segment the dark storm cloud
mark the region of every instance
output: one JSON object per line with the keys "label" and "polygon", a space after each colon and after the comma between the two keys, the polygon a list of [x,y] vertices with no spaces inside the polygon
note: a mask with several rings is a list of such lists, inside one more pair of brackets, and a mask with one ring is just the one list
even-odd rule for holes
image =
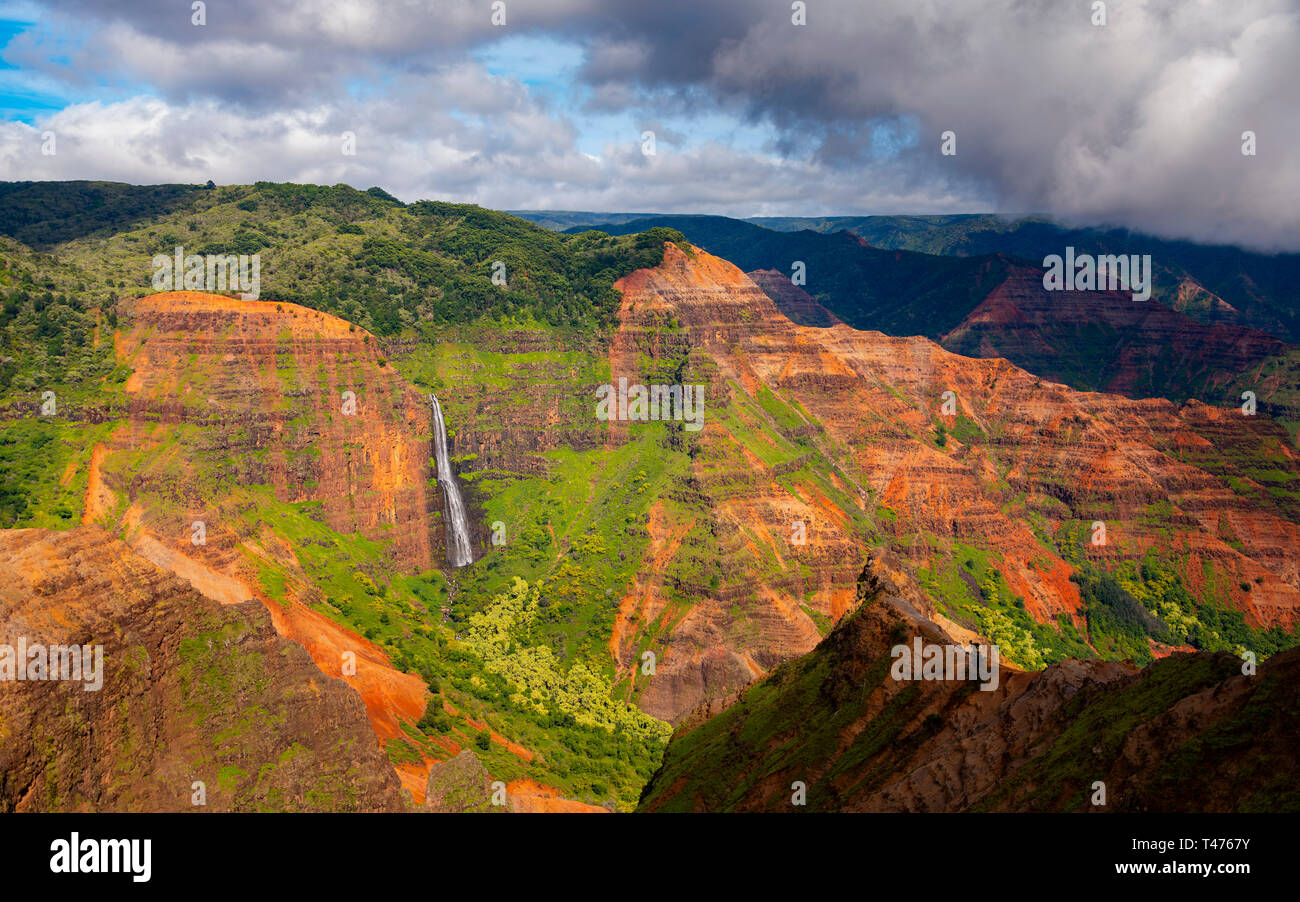
{"label": "dark storm cloud", "polygon": [[[1300,105],[1295,100],[1300,77],[1300,6],[1293,0],[1250,0],[1216,3],[1158,0],[1106,4],[1106,25],[1093,25],[1093,4],[1038,0],[988,0],[979,4],[902,0],[865,4],[844,0],[809,0],[806,27],[791,25],[789,3],[724,4],[714,15],[692,19],[692,4],[657,3],[653,17],[626,9],[616,36],[592,30],[592,40],[637,47],[643,66],[617,69],[596,52],[584,76],[606,91],[635,84],[652,91],[690,80],[752,118],[770,121],[783,133],[782,147],[811,147],[820,162],[857,166],[873,156],[870,136],[880,123],[910,116],[918,125],[919,144],[899,151],[921,177],[963,177],[990,188],[1006,209],[1045,211],[1067,219],[1122,224],[1165,234],[1294,249],[1300,247],[1300,214],[1294,200],[1300,190]],[[940,133],[956,132],[957,156],[939,156]],[[1242,132],[1258,135],[1257,156],[1242,155]],[[713,48],[704,64],[700,47]]]}

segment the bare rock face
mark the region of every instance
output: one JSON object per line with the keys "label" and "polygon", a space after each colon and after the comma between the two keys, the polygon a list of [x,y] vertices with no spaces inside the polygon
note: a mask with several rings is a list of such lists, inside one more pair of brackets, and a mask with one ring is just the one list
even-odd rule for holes
{"label": "bare rock face", "polygon": [[[1070,524],[1105,523],[1106,544],[1081,543],[1081,556],[1102,566],[1141,561],[1149,549],[1178,548],[1181,577],[1193,592],[1201,590],[1209,567],[1221,576],[1223,597],[1254,626],[1290,628],[1300,616],[1300,578],[1293,549],[1300,547],[1300,508],[1255,479],[1263,470],[1300,480],[1300,456],[1278,424],[1231,409],[1074,391],[996,359],[963,358],[921,337],[898,338],[846,327],[813,328],[794,325],[748,275],[718,257],[668,244],[662,265],[621,279],[620,327],[610,347],[611,376],[652,383],[656,373],[707,386],[705,425],[687,444],[693,461],[687,483],[669,499],[677,509],[651,514],[649,549],[635,590],[622,600],[611,647],[619,667],[630,671],[640,623],[671,622],[655,677],[639,690],[642,709],[676,723],[707,699],[722,697],[815,646],[826,628],[854,607],[854,582],[866,553],[866,527],[883,530],[906,565],[925,567],[934,551],[916,535],[976,544],[997,554],[997,569],[1034,619],[1049,624],[1064,616],[1084,627],[1076,567],[1036,536],[1031,521],[1052,534]],[[610,422],[607,439],[612,446],[626,440],[627,425]],[[828,474],[824,482],[805,475],[812,460]],[[1160,317],[1151,312],[1144,326],[1158,339]],[[1264,353],[1245,335],[1242,354]],[[754,436],[762,435],[768,454],[756,453]]]}
{"label": "bare rock face", "polygon": [[[396,811],[404,808],[399,781],[370,728],[362,700],[341,681],[325,676],[301,647],[278,636],[259,602],[223,606],[202,597],[186,582],[137,555],[130,547],[94,526],[69,531],[17,530],[0,532],[0,565],[7,577],[0,587],[0,645],[100,645],[103,650],[102,688],[91,692],[76,680],[5,682],[0,689],[0,811]],[[201,790],[206,804],[195,804]]]}
{"label": "bare rock face", "polygon": [[[642,794],[642,811],[794,811],[947,812],[972,810],[1175,811],[1295,811],[1300,787],[1290,751],[1300,736],[1300,650],[1293,649],[1266,661],[1256,674],[1243,675],[1241,658],[1226,654],[1173,655],[1142,669],[1096,660],[1066,660],[1037,673],[1002,666],[991,692],[966,679],[902,680],[893,678],[891,648],[919,637],[927,644],[955,641],[916,602],[916,587],[884,557],[872,556],[862,575],[859,606],[808,656],[786,664],[749,688],[724,710],[703,710],[678,728],[659,771]],[[794,801],[800,783],[804,790],[799,808]]]}

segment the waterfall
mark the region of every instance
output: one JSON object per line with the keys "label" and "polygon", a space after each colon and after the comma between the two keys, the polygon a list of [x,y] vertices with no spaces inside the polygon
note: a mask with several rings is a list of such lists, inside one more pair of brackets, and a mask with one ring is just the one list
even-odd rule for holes
{"label": "waterfall", "polygon": [[435,431],[435,448],[437,468],[437,478],[444,497],[445,526],[448,558],[453,567],[461,567],[473,562],[473,557],[466,509],[450,465],[443,414],[438,399],[431,393],[430,398],[434,417]]}

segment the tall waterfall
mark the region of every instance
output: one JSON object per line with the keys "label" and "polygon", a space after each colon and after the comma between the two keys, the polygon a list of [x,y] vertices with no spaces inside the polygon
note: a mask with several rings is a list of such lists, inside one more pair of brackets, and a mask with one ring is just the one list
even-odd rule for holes
{"label": "tall waterfall", "polygon": [[438,399],[432,393],[430,397],[435,423],[435,446],[438,482],[441,487],[445,502],[444,507],[448,557],[453,567],[461,567],[473,562],[473,557],[466,509],[450,465],[443,414]]}

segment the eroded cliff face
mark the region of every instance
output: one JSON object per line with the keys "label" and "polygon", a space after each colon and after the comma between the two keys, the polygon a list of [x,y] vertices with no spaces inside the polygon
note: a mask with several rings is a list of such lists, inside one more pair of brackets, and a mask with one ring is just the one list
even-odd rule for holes
{"label": "eroded cliff face", "polygon": [[[401,719],[418,720],[429,695],[422,679],[394,667],[386,651],[317,610],[332,600],[322,590],[322,566],[344,567],[348,554],[330,551],[336,534],[372,543],[361,549],[375,559],[355,565],[378,574],[429,570],[443,555],[441,501],[431,481],[430,403],[388,366],[372,336],[343,320],[295,305],[242,300],[194,292],[166,292],[123,303],[116,342],[118,358],[131,366],[124,417],[92,456],[83,521],[118,532],[139,555],[182,578],[210,600],[229,605],[255,599],[265,605],[277,632],[306,648],[323,672],[343,679],[358,692],[380,741],[402,737]],[[417,802],[422,797],[429,759],[400,763],[399,774]]]}
{"label": "eroded cliff face", "polygon": [[[1210,558],[1236,583],[1251,582],[1252,588],[1229,591],[1227,599],[1255,624],[1291,626],[1300,610],[1300,580],[1288,550],[1300,547],[1300,532],[1291,508],[1259,499],[1261,485],[1252,476],[1255,461],[1271,458],[1291,480],[1300,474],[1297,454],[1283,430],[1271,421],[1194,402],[1179,407],[1160,399],[1136,401],[1109,395],[1077,392],[1041,380],[1000,360],[976,361],[952,355],[921,339],[900,339],[836,329],[823,343],[866,376],[880,374],[904,399],[882,397],[878,390],[863,387],[844,399],[797,395],[830,429],[856,448],[854,456],[883,503],[935,535],[982,537],[1007,556],[1007,582],[1024,589],[1031,611],[1049,617],[1075,610],[1064,562],[1054,559],[1045,580],[1031,571],[1028,555],[1039,552],[1029,524],[1038,516],[1054,534],[1064,521],[1101,522],[1107,526],[1106,544],[1083,543],[1086,557],[1101,562],[1139,559],[1146,550],[1171,541],[1188,556],[1183,578],[1195,584],[1202,579],[1200,565]],[[954,391],[958,415],[973,425],[965,439],[950,436],[945,447],[917,446],[944,391]],[[868,406],[874,402],[887,417],[854,438],[852,421],[837,420],[832,410]],[[1240,451],[1215,444],[1216,433]]]}
{"label": "eroded cliff face", "polygon": [[[221,501],[210,497],[211,479],[270,487],[277,502],[319,501],[321,518],[334,530],[387,542],[392,565],[405,570],[427,570],[435,561],[435,548],[443,549],[436,515],[441,503],[429,481],[429,402],[387,365],[374,338],[358,327],[330,315],[291,304],[241,300],[194,292],[167,292],[124,303],[121,313],[128,324],[117,337],[118,354],[135,370],[125,386],[129,401],[127,425],[116,433],[110,447],[141,453],[166,445],[174,463],[169,486],[151,484],[148,473],[135,475],[129,484],[109,467],[108,487],[127,496],[155,490],[189,506],[199,520],[205,504]],[[220,462],[215,471],[200,466],[204,458]],[[221,532],[224,518],[214,516],[213,531]]]}
{"label": "eroded cliff face", "polygon": [[[675,512],[650,522],[652,541],[642,577],[621,608],[615,658],[627,668],[636,644],[631,622],[670,621],[656,675],[640,691],[644,709],[676,722],[702,700],[732,693],[752,677],[813,648],[820,635],[816,618],[834,621],[852,607],[853,585],[870,535],[882,535],[912,568],[922,566],[957,541],[994,551],[1001,576],[1038,622],[1084,624],[1074,565],[1035,533],[1038,529],[1060,541],[1071,524],[1081,530],[1072,557],[1105,565],[1140,561],[1149,549],[1178,548],[1185,583],[1203,590],[1208,564],[1219,576],[1223,598],[1256,626],[1293,626],[1300,610],[1300,579],[1293,552],[1300,544],[1296,513],[1287,499],[1254,478],[1265,465],[1300,479],[1300,461],[1285,432],[1272,421],[1190,401],[1187,405],[1078,392],[1034,376],[1001,359],[979,360],[956,356],[924,338],[897,338],[838,325],[828,328],[798,327],[737,267],[697,249],[688,252],[669,244],[663,265],[622,279],[621,327],[611,349],[611,374],[649,383],[665,374],[708,387],[704,429],[691,438],[691,476],[676,498]],[[719,553],[694,571],[717,576],[686,584],[671,578],[701,541],[701,529]],[[1085,529],[1098,520],[1106,526],[1105,544],[1092,544]],[[624,441],[629,424],[611,423],[610,442]]]}
{"label": "eroded cliff face", "polygon": [[[556,330],[503,328],[486,325],[451,328],[440,334],[431,354],[415,340],[391,340],[388,345],[395,357],[416,357],[413,370],[421,375],[443,374],[431,380],[445,409],[456,413],[449,438],[453,456],[470,457],[472,471],[495,471],[525,478],[546,474],[552,466],[544,455],[559,448],[580,451],[601,447],[605,436],[591,415],[593,390],[605,377],[596,365],[604,353],[604,339],[599,334]],[[486,530],[480,530],[479,544],[487,543]]]}
{"label": "eroded cliff face", "polygon": [[264,608],[257,602],[220,606],[201,596],[186,581],[154,565],[96,526],[66,531],[0,530],[0,567],[7,576],[0,588],[0,645],[100,645],[103,649],[102,687],[88,692],[80,680],[6,682],[0,692],[0,811],[147,811],[196,809],[194,782],[204,783],[205,811],[396,811],[404,809],[400,785],[372,732],[361,699],[341,681],[324,675],[301,647],[277,635]]}
{"label": "eroded cliff face", "polygon": [[[831,468],[816,473],[821,454],[812,422],[777,421],[765,407],[760,385],[750,371],[737,371],[735,353],[741,344],[792,327],[755,284],[731,264],[696,250],[691,257],[670,243],[662,267],[633,273],[617,284],[625,295],[610,355],[611,378],[634,383],[704,385],[703,429],[693,433],[682,427],[677,436],[693,460],[684,484],[670,493],[648,523],[652,543],[633,592],[622,600],[616,632],[615,662],[632,671],[639,634],[627,624],[668,624],[654,678],[639,681],[641,708],[654,715],[675,722],[704,699],[733,693],[780,662],[814,647],[823,628],[849,608],[861,551],[855,533],[860,512],[844,497],[854,492],[848,479]],[[610,421],[610,443],[624,441],[631,423]]]}
{"label": "eroded cliff face", "polygon": [[[1254,674],[1244,675],[1240,658],[1226,654],[1175,655],[1140,671],[1124,664],[1069,659],[1032,674],[1003,666],[995,689],[984,691],[977,680],[897,680],[891,672],[895,644],[950,643],[955,639],[929,617],[933,609],[888,556],[876,556],[863,568],[859,607],[808,656],[786,664],[747,690],[722,711],[691,719],[674,735],[662,767],[643,793],[642,811],[772,811],[947,812],[972,810],[1219,811],[1281,810],[1293,805],[1299,788],[1288,750],[1300,735],[1300,649],[1277,655]],[[1105,801],[1098,805],[1097,782],[1105,783]]]}
{"label": "eroded cliff face", "polygon": [[[1011,263],[1005,278],[959,325],[941,338],[942,346],[956,353],[979,357],[1005,357],[1042,376],[1128,396],[1159,395],[1183,397],[1185,392],[1227,405],[1238,401],[1224,390],[1254,363],[1283,352],[1285,344],[1264,332],[1242,326],[1199,323],[1159,303],[1134,301],[1130,291],[1046,291],[1043,286],[1043,269]],[[1185,284],[1174,301],[1185,300]]]}
{"label": "eroded cliff face", "polygon": [[[395,776],[416,805],[423,803],[431,767],[457,754],[485,724],[468,720],[434,736],[416,729],[431,699],[426,679],[403,654],[393,634],[409,639],[416,629],[431,642],[438,633],[439,567],[455,578],[446,562],[441,499],[431,455],[431,409],[427,396],[397,373],[374,338],[358,327],[317,311],[272,301],[244,301],[201,293],[169,292],[126,302],[116,343],[119,359],[132,367],[121,421],[90,456],[84,520],[117,532],[140,556],[183,579],[212,602],[228,605],[259,601],[277,632],[305,650],[320,670],[353,689],[385,754],[375,766]],[[525,464],[533,447],[520,427],[480,441],[452,432],[453,453],[480,446],[486,465]],[[493,732],[493,741],[527,762],[533,753]],[[486,395],[478,399],[492,419],[494,402]],[[532,432],[545,430],[545,413]]]}

